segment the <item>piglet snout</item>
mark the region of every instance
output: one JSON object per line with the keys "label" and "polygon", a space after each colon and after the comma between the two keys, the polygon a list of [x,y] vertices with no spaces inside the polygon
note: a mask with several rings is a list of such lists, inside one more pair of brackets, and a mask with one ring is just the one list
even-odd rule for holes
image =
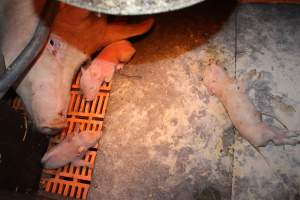
{"label": "piglet snout", "polygon": [[59,117],[46,123],[42,123],[39,127],[38,125],[38,130],[44,134],[51,135],[57,134],[60,131],[67,126],[67,121],[65,117],[59,116]]}
{"label": "piglet snout", "polygon": [[41,127],[43,128],[39,128],[39,131],[43,133],[43,134],[50,135],[54,135],[59,133],[61,129],[62,128],[57,128],[45,127]]}

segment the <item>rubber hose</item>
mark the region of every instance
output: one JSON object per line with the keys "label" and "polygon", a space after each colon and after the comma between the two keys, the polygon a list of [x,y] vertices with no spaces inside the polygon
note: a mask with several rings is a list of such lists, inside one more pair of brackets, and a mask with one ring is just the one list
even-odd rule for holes
{"label": "rubber hose", "polygon": [[12,85],[27,71],[33,62],[39,54],[43,48],[47,41],[50,31],[50,26],[54,18],[57,8],[58,4],[56,0],[47,0],[47,1],[43,9],[42,15],[37,26],[33,35],[30,41],[27,45],[17,57],[11,64],[4,73],[0,75],[0,100]]}

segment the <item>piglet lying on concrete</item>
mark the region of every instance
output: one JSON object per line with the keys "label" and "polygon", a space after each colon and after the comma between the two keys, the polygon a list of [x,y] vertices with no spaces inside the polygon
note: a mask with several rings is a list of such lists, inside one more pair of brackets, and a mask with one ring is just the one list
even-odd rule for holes
{"label": "piglet lying on concrete", "polygon": [[125,40],[115,42],[111,44],[104,48],[101,52],[92,62],[90,66],[86,69],[82,67],[82,75],[80,81],[80,87],[86,100],[90,101],[94,99],[99,89],[99,87],[103,81],[108,82],[111,80],[115,71],[122,68],[124,64],[128,62],[133,56],[136,52],[131,43]]}
{"label": "piglet lying on concrete", "polygon": [[74,166],[86,166],[91,167],[89,162],[82,160],[82,158],[90,147],[93,147],[99,141],[101,133],[100,131],[96,132],[88,131],[83,131],[79,133],[79,130],[74,132],[74,137],[68,136],[60,143],[51,149],[47,152],[45,154],[42,158],[41,162],[43,163],[44,167],[50,169],[59,168],[71,162]]}
{"label": "piglet lying on concrete", "polygon": [[291,131],[271,126],[262,121],[261,115],[256,109],[256,108],[250,100],[246,93],[247,81],[254,75],[253,71],[241,81],[237,82],[229,77],[226,73],[223,68],[214,63],[210,66],[207,66],[203,74],[203,80],[206,87],[208,88],[209,92],[217,96],[226,109],[233,124],[238,130],[241,136],[248,140],[252,145],[259,146],[265,146],[268,142],[272,141],[274,144],[279,145],[289,144],[292,145],[298,144],[300,141],[299,134],[300,136],[300,131]]}

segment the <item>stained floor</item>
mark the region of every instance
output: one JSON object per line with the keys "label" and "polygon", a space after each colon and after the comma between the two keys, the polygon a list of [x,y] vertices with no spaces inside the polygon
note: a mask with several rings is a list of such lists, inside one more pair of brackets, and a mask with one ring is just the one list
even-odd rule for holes
{"label": "stained floor", "polygon": [[[261,5],[244,5],[238,9],[237,33],[236,68],[237,76],[242,73],[248,70],[255,69],[261,73],[261,78],[253,84],[253,90],[249,91],[252,100],[260,111],[277,117],[292,130],[299,130],[300,114],[300,88],[297,86],[300,74],[300,27],[296,24],[300,24],[300,6],[284,5],[279,6]],[[278,146],[270,145],[260,149],[269,162],[270,168],[264,159],[243,140],[237,139],[235,143],[234,165],[233,194],[234,199],[300,199],[300,159],[299,154],[300,150],[300,146]],[[264,118],[268,123],[280,126],[274,119],[265,116]]]}
{"label": "stained floor", "polygon": [[[201,71],[205,65],[208,57],[214,57],[225,67],[230,75],[238,77],[242,74],[254,68],[262,75],[249,92],[250,97],[260,111],[278,117],[291,129],[297,129],[300,121],[300,89],[297,85],[300,77],[300,5],[279,5],[245,4],[236,6],[232,3],[221,3],[217,1],[207,1],[200,5],[184,10],[157,16],[156,28],[144,38],[135,42],[137,53],[134,59],[121,73],[116,75],[113,82],[113,88],[105,120],[105,130],[97,157],[89,199],[120,199],[124,200],[157,199],[199,200],[204,199],[300,199],[300,167],[299,146],[276,146],[270,144],[260,149],[267,159],[271,166],[235,131],[222,105],[217,98],[209,95],[201,80]],[[264,117],[267,122],[279,126],[272,118]]]}

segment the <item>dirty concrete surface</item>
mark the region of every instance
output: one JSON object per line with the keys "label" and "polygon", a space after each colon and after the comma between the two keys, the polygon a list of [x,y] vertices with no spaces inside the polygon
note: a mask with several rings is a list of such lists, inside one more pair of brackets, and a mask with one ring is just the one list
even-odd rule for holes
{"label": "dirty concrete surface", "polygon": [[[269,114],[278,118],[291,130],[299,130],[300,114],[300,90],[299,86],[300,66],[300,44],[299,40],[300,36],[300,6],[292,5],[249,5],[242,5],[238,10],[237,17],[237,54],[236,71],[237,76],[251,69],[256,69],[261,75],[259,79],[252,84],[252,88],[249,92],[252,100],[258,109],[263,113]],[[234,162],[233,195],[233,199],[300,199],[300,145],[296,146],[275,146],[271,144],[265,147],[260,149],[266,159],[265,161],[245,140],[238,138],[235,143]],[[282,127],[277,121],[267,116],[263,116],[264,120],[271,124]]]}
{"label": "dirty concrete surface", "polygon": [[[299,199],[300,182],[299,147],[277,147],[271,144],[260,149],[271,166],[244,140],[235,131],[222,105],[216,97],[211,96],[201,82],[201,71],[206,64],[209,57],[216,58],[231,76],[238,76],[242,73],[254,68],[263,74],[253,87],[249,94],[259,110],[277,116],[291,129],[296,129],[300,118],[300,93],[297,81],[299,74],[300,53],[299,37],[300,7],[281,5],[240,5],[234,10],[234,4],[225,3],[221,5],[215,1],[208,1],[198,6],[173,13],[157,16],[156,26],[152,32],[134,44],[137,50],[137,54],[130,64],[114,77],[110,100],[104,123],[105,127],[93,174],[93,179],[88,199],[182,199],[186,200],[213,199]],[[269,124],[277,121],[265,117]]]}

